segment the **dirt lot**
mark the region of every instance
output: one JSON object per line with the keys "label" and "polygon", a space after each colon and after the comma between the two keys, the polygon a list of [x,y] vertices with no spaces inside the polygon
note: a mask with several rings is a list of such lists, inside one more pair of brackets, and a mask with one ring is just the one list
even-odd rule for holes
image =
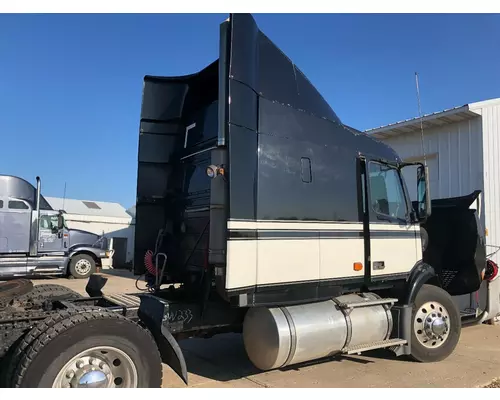
{"label": "dirt lot", "polygon": [[[444,361],[432,364],[422,364],[395,357],[390,352],[382,350],[366,353],[362,356],[344,356],[313,363],[309,365],[262,373],[254,368],[246,356],[240,334],[222,335],[209,339],[189,339],[181,342],[189,372],[189,387],[379,387],[482,387],[491,383],[500,376],[500,326],[481,325],[464,328],[459,345],[454,354]],[[104,274],[109,280],[105,288],[105,292],[137,292],[135,285],[135,277],[121,271],[112,271],[112,275]],[[34,283],[57,283],[65,285],[84,294],[86,281],[61,279],[43,279]],[[182,381],[172,372],[168,366],[164,366],[164,387],[185,387]],[[496,381],[489,387],[500,387]]]}

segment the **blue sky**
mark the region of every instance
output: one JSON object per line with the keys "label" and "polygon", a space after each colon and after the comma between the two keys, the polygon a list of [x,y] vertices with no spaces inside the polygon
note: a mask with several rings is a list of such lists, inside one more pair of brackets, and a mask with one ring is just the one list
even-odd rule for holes
{"label": "blue sky", "polygon": [[[0,15],[0,173],[19,175],[33,182],[37,174],[43,178],[43,193],[48,196],[62,196],[67,181],[67,197],[119,202],[127,208],[135,202],[137,146],[142,84],[143,75],[177,75],[195,72],[217,58],[219,25],[228,15],[163,14],[159,15]],[[255,18],[260,28],[289,56],[317,87],[345,123],[362,130],[416,116],[418,112],[415,91],[414,72],[419,71],[422,107],[424,113],[500,96],[500,15],[278,15],[256,14]]]}

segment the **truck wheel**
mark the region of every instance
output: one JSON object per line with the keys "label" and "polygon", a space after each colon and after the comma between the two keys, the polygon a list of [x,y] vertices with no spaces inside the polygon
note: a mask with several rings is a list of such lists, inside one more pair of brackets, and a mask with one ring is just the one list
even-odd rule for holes
{"label": "truck wheel", "polygon": [[96,311],[79,313],[61,320],[39,335],[24,351],[20,358],[13,376],[13,386],[28,388],[72,388],[91,387],[102,388],[106,387],[129,388],[160,388],[162,381],[162,367],[160,355],[154,339],[149,332],[127,318],[112,312]]}
{"label": "truck wheel", "polygon": [[77,279],[83,279],[87,278],[91,275],[96,272],[96,266],[95,261],[90,255],[84,254],[78,254],[70,260],[69,268],[69,272],[71,276]]}
{"label": "truck wheel", "polygon": [[459,312],[450,295],[445,291],[438,287],[430,285],[423,285],[417,295],[413,306],[412,319],[411,357],[417,361],[422,362],[433,362],[440,361],[448,357],[454,350],[459,340],[461,332],[461,321]]}
{"label": "truck wheel", "polygon": [[78,313],[100,310],[98,307],[92,306],[80,306],[82,307],[60,310],[51,313],[43,320],[37,322],[32,328],[25,331],[11,348],[2,361],[4,369],[0,369],[0,387],[4,387],[7,388],[12,387],[14,373],[24,352],[31,344],[36,339],[54,325],[60,321]]}
{"label": "truck wheel", "polygon": [[36,308],[41,308],[44,302],[50,299],[57,300],[67,300],[80,298],[84,297],[78,293],[64,286],[55,284],[43,284],[34,286],[30,292],[24,295],[17,297],[13,300],[13,305],[27,309]]}

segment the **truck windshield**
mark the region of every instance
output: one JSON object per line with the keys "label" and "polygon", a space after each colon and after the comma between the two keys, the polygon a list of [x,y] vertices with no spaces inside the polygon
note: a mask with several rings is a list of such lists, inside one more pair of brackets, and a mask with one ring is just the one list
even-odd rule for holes
{"label": "truck windshield", "polygon": [[374,211],[379,214],[402,220],[406,220],[407,214],[407,206],[399,170],[394,167],[376,162],[369,162],[370,203]]}

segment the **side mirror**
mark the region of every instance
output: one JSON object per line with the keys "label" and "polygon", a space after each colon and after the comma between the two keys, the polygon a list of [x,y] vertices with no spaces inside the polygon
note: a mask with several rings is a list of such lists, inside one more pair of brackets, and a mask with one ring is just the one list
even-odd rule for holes
{"label": "side mirror", "polygon": [[419,165],[417,172],[417,202],[418,206],[417,210],[418,220],[422,221],[428,218],[431,214],[431,202],[429,186],[428,173],[428,167],[423,165]]}
{"label": "side mirror", "polygon": [[58,230],[62,230],[64,227],[64,218],[61,212],[58,216]]}

